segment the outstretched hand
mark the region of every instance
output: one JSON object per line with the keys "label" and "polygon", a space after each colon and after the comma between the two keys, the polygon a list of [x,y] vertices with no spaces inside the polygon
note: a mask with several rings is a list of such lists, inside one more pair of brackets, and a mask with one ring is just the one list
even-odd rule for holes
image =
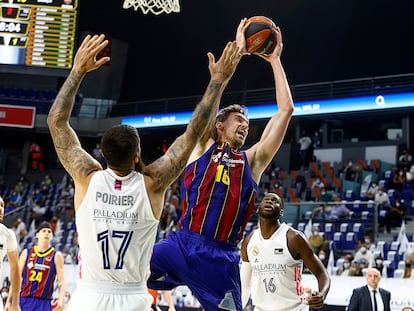
{"label": "outstretched hand", "polygon": [[236,40],[237,44],[243,55],[249,55],[251,54],[247,52],[246,45],[245,32],[248,27],[251,23],[247,18],[243,18],[240,22],[237,29],[236,36]]}
{"label": "outstretched hand", "polygon": [[220,59],[216,62],[213,54],[209,52],[207,55],[209,60],[209,66],[208,66],[212,80],[215,80],[220,82],[227,83],[231,77],[234,73],[237,66],[242,56],[242,54],[235,40],[231,42],[228,42],[222,53]]}
{"label": "outstretched hand", "polygon": [[86,73],[96,69],[100,67],[111,59],[108,57],[103,57],[98,60],[96,58],[99,52],[103,50],[108,44],[108,40],[105,40],[105,35],[96,35],[92,36],[88,34],[84,39],[76,54],[74,59],[73,70],[82,73]]}

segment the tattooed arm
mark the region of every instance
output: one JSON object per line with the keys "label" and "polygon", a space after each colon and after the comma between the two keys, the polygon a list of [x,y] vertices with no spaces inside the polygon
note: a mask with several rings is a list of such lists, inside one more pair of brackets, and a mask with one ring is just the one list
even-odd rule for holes
{"label": "tattooed arm", "polygon": [[52,106],[48,115],[47,122],[59,160],[67,171],[77,184],[82,184],[90,174],[91,172],[102,169],[101,165],[90,155],[82,148],[79,140],[75,132],[69,123],[71,113],[73,108],[75,97],[82,81],[86,73],[98,68],[110,59],[106,57],[96,60],[96,55],[107,45],[108,41],[104,39],[104,35],[98,36],[96,35],[92,37],[88,35],[83,41],[76,54],[72,70],[60,90]]}
{"label": "tattooed arm", "polygon": [[175,140],[164,155],[160,158],[144,168],[143,173],[145,177],[147,188],[154,214],[158,219],[161,214],[164,196],[159,194],[164,194],[169,185],[178,177],[184,168],[194,148],[206,130],[206,128],[212,121],[217,111],[219,103],[219,99],[225,86],[233,74],[241,57],[241,54],[237,46],[235,41],[227,44],[219,60],[216,63],[213,54],[208,53],[209,63],[209,69],[211,78],[207,88],[200,102],[196,107],[194,112],[184,133]]}

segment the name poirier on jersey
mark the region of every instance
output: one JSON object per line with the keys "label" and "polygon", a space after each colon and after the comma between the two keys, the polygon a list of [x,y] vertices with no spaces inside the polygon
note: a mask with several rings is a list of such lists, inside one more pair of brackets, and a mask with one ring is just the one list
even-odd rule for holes
{"label": "name poirier on jersey", "polygon": [[139,219],[138,218],[138,213],[128,209],[133,207],[135,201],[135,197],[131,195],[116,195],[109,193],[101,192],[97,191],[95,195],[95,199],[97,204],[93,209],[93,220],[99,222],[113,223],[120,224],[137,224]]}

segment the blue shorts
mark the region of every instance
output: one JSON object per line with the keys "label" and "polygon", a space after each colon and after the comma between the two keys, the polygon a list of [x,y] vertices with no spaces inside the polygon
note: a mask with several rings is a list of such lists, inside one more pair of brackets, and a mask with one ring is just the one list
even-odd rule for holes
{"label": "blue shorts", "polygon": [[20,297],[20,305],[21,311],[52,311],[51,300],[47,299],[31,297]]}
{"label": "blue shorts", "polygon": [[177,232],[171,232],[167,239],[155,244],[150,264],[151,274],[147,287],[158,290],[170,290],[180,285],[187,285],[193,294],[199,301],[206,311],[217,311],[220,304],[225,307],[230,306],[227,310],[233,310],[242,311],[239,262],[240,258],[239,252],[236,246],[226,243],[208,239],[201,235],[184,230]]}

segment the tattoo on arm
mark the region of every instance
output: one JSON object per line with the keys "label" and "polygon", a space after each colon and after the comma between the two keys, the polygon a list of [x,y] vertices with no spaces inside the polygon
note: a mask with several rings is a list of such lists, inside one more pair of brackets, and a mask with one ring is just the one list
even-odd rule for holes
{"label": "tattoo on arm", "polygon": [[77,173],[81,176],[87,175],[92,171],[97,168],[97,165],[93,159],[82,148],[78,138],[75,132],[69,123],[70,116],[72,111],[76,94],[84,75],[77,72],[71,72],[59,92],[52,106],[48,116],[48,125],[59,160],[71,176],[74,177]]}
{"label": "tattoo on arm", "polygon": [[147,168],[151,170],[151,174],[158,191],[162,191],[172,183],[180,174],[184,168],[190,156],[200,137],[202,137],[205,130],[211,130],[206,128],[214,117],[219,105],[219,98],[221,94],[221,90],[222,83],[211,81],[202,99],[197,106],[184,134],[177,138],[167,151],[166,154],[157,160]]}

